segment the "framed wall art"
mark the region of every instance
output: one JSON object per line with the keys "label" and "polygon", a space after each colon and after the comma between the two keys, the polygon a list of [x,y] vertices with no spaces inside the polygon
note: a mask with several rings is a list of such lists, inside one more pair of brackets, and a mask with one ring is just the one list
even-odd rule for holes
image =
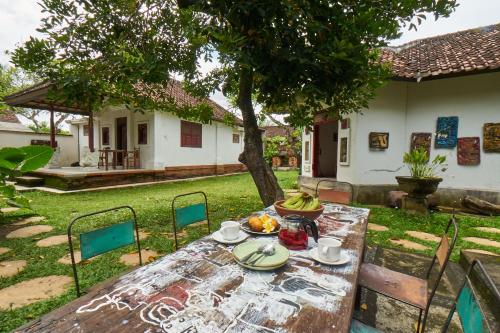
{"label": "framed wall art", "polygon": [[458,122],[458,117],[454,116],[449,117],[438,117],[437,120],[436,133],[435,144],[435,148],[453,148],[457,145]]}
{"label": "framed wall art", "polygon": [[415,150],[413,149],[423,148],[427,151],[427,155],[429,158],[430,154],[432,135],[432,133],[428,133],[416,132],[417,133],[412,133],[410,143],[410,151]]}
{"label": "framed wall art", "polygon": [[500,152],[500,123],[485,123],[483,127],[483,148],[485,152]]}
{"label": "framed wall art", "polygon": [[458,138],[457,161],[458,165],[466,165],[471,166],[480,164],[480,137],[464,137],[462,138]]}
{"label": "framed wall art", "polygon": [[370,132],[369,135],[369,146],[370,150],[384,150],[388,148],[389,142],[389,133],[387,132]]}

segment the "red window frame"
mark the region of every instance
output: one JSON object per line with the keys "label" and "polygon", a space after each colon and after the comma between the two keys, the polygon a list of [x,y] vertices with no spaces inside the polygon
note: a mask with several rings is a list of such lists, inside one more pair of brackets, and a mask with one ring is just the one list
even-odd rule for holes
{"label": "red window frame", "polygon": [[181,120],[181,147],[200,148],[202,147],[202,124]]}

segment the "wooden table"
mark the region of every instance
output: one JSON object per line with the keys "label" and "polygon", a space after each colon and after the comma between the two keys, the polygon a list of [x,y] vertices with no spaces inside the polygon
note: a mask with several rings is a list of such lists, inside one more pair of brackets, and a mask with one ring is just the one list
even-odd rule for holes
{"label": "wooden table", "polygon": [[[269,272],[258,272],[245,269],[235,263],[231,254],[232,247],[219,244],[207,237],[194,242],[176,252],[127,274],[17,330],[17,332],[165,332],[173,333],[260,332],[348,332],[354,306],[358,273],[362,257],[369,209],[327,205],[324,215],[317,220],[321,235],[333,235],[344,239],[343,248],[352,258],[351,262],[343,266],[327,266],[319,264],[309,258],[307,251],[291,251],[290,261],[282,268]],[[267,213],[276,214],[272,208],[267,208]],[[317,245],[310,239],[311,248]]]}

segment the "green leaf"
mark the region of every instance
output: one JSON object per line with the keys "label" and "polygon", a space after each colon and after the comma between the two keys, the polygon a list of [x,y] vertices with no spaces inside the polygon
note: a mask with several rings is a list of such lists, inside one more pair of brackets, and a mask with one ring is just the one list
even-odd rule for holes
{"label": "green leaf", "polygon": [[17,148],[7,147],[0,149],[0,160],[3,160],[11,163],[17,165],[23,161],[26,155],[24,152]]}
{"label": "green leaf", "polygon": [[46,146],[26,146],[19,149],[26,154],[26,159],[21,168],[21,172],[26,172],[35,170],[44,166],[49,162],[53,155],[53,148]]}
{"label": "green leaf", "polygon": [[11,206],[13,206],[21,208],[29,208],[31,207],[29,201],[26,197],[19,195],[17,195],[6,202]]}
{"label": "green leaf", "polygon": [[7,198],[13,198],[15,194],[15,187],[12,185],[0,185],[0,195],[1,195]]}

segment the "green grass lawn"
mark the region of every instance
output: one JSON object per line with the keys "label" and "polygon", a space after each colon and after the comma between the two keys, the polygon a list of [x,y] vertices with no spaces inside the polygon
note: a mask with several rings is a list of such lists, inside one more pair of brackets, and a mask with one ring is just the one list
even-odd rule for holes
{"label": "green grass lawn", "polygon": [[[171,201],[175,195],[199,190],[207,192],[209,204],[209,213],[213,229],[217,229],[221,221],[229,219],[238,219],[263,208],[251,177],[247,174],[237,175],[132,188],[76,194],[57,195],[40,192],[27,193],[35,212],[48,218],[40,224],[48,224],[54,227],[54,231],[29,238],[21,239],[5,239],[0,242],[0,247],[7,247],[13,250],[0,256],[0,260],[27,260],[28,264],[24,271],[13,277],[0,279],[0,289],[28,279],[51,275],[71,275],[71,266],[58,263],[57,260],[68,253],[67,245],[40,248],[35,245],[36,241],[49,236],[65,234],[68,223],[73,217],[89,212],[121,205],[130,205],[137,210],[139,228],[152,234],[140,243],[143,248],[157,251],[161,255],[173,252],[173,239],[165,233],[172,232]],[[396,247],[388,240],[406,238],[435,248],[435,244],[416,240],[404,234],[405,230],[418,230],[440,235],[449,217],[447,214],[434,214],[427,218],[409,216],[400,211],[386,208],[373,208],[370,218],[371,222],[389,227],[389,231],[381,232],[368,232],[368,243],[392,247]],[[110,277],[117,276],[128,268],[119,262],[119,256],[135,250],[132,246],[97,257],[92,261],[79,265],[79,273],[82,289],[87,288]],[[48,301],[43,301],[21,308],[8,311],[0,311],[0,332],[7,332],[52,310],[76,298],[73,285],[66,294]],[[500,241],[500,235],[487,234],[471,229],[476,226],[500,226],[500,218],[486,218],[460,217],[460,236],[486,237]],[[297,172],[275,172],[283,189],[296,187]],[[76,232],[90,229],[102,223],[107,224],[118,216],[111,216],[105,221],[90,219],[76,228]],[[460,240],[452,259],[457,260],[459,247],[478,248],[500,253],[498,249],[490,247],[481,247]],[[185,243],[195,240],[203,235],[203,227],[189,228],[188,236],[181,241]],[[10,214],[2,224],[7,224],[30,212],[20,211]],[[422,251],[430,256],[433,251]]]}

